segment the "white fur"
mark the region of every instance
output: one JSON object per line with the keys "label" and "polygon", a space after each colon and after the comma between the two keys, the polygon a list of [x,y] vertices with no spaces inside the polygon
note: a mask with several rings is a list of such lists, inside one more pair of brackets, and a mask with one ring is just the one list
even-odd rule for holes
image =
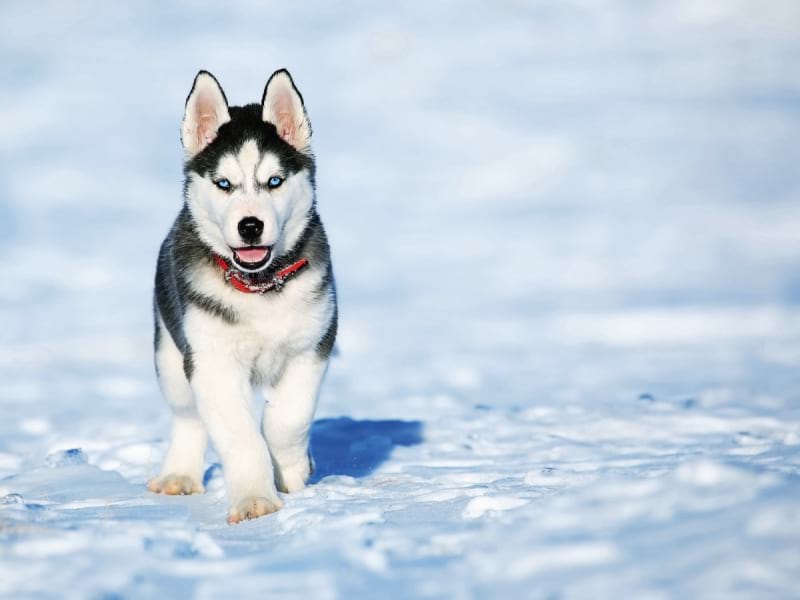
{"label": "white fur", "polygon": [[158,316],[161,339],[156,355],[156,362],[159,384],[163,395],[173,412],[173,418],[170,445],[159,478],[151,483],[151,489],[158,491],[172,479],[178,477],[188,477],[190,484],[190,491],[202,491],[204,460],[208,437],[204,426],[197,412],[190,387],[183,370],[183,356],[169,334],[160,316]]}
{"label": "white fur", "polygon": [[[185,320],[187,340],[192,349],[195,372],[192,378],[192,389],[199,413],[222,460],[231,510],[251,498],[264,498],[279,506],[274,480],[286,491],[296,491],[304,486],[310,474],[308,451],[308,436],[326,363],[317,357],[315,348],[321,332],[326,329],[332,317],[331,304],[323,302],[310,305],[304,301],[321,281],[324,272],[311,268],[278,295],[264,296],[242,294],[226,284],[212,266],[203,266],[194,273],[192,281],[200,292],[232,304],[240,318],[234,326],[198,308],[189,307]],[[251,411],[252,389],[249,377],[254,371],[262,381],[268,401],[261,428],[269,443],[269,448],[260,434],[257,420]]]}
{"label": "white fur", "polygon": [[220,319],[198,308],[191,307],[187,310],[185,326],[193,353],[194,371],[191,384],[198,411],[209,432],[215,447],[222,460],[229,502],[232,508],[248,498],[264,498],[279,504],[273,478],[272,466],[267,448],[259,432],[257,421],[252,412],[250,377],[252,354],[256,348],[245,336],[238,335]]}
{"label": "white fur", "polygon": [[295,357],[287,364],[281,377],[274,386],[266,385],[263,390],[267,400],[262,423],[262,431],[267,441],[276,470],[276,483],[282,491],[293,492],[303,488],[311,473],[311,461],[308,451],[310,428],[316,408],[319,387],[328,363],[319,360],[313,351]]}
{"label": "white fur", "polygon": [[[264,223],[261,245],[274,246],[270,261],[260,268],[267,269],[274,256],[280,255],[294,245],[305,227],[307,215],[313,201],[313,192],[306,171],[291,175],[281,172],[277,158],[270,153],[260,155],[255,140],[245,143],[236,155],[228,154],[219,161],[219,165],[211,180],[191,173],[188,191],[189,207],[196,222],[202,238],[213,250],[223,257],[232,258],[232,249],[245,245],[238,232],[238,224],[244,217],[254,216]],[[280,187],[270,190],[262,185],[274,175],[278,175],[285,179]],[[212,181],[220,178],[227,178],[235,188],[230,192],[220,190]]]}

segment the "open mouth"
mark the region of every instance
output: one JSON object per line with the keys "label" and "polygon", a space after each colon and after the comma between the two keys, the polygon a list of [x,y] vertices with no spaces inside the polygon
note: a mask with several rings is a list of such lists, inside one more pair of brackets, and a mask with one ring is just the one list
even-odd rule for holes
{"label": "open mouth", "polygon": [[250,270],[256,270],[265,265],[269,260],[271,253],[271,247],[267,246],[251,246],[233,249],[234,259],[237,264],[243,268]]}

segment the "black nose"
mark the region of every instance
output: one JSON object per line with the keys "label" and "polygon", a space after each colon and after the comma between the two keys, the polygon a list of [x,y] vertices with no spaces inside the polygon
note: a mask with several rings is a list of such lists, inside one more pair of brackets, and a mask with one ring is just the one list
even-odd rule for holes
{"label": "black nose", "polygon": [[264,223],[256,217],[250,217],[243,218],[238,224],[238,231],[244,241],[251,243],[251,244],[257,242],[263,231]]}

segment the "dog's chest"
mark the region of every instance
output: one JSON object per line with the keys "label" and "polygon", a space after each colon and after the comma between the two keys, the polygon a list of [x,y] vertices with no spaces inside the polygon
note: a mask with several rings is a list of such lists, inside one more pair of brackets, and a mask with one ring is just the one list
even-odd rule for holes
{"label": "dog's chest", "polygon": [[261,310],[240,312],[240,321],[237,328],[239,335],[239,348],[242,355],[252,366],[253,375],[257,378],[269,381],[279,373],[288,357],[297,353],[302,345],[304,323],[298,310],[285,302],[262,302]]}
{"label": "dog's chest", "polygon": [[197,349],[206,348],[215,353],[224,353],[235,359],[237,363],[249,370],[253,379],[266,383],[275,383],[288,360],[297,355],[308,352],[314,352],[330,321],[334,309],[330,296],[316,294],[322,278],[322,270],[309,268],[279,291],[262,294],[247,294],[232,288],[213,268],[197,271],[193,280],[198,292],[220,303],[236,316],[232,322],[215,317],[203,311],[195,311],[187,315],[186,327],[190,345]]}
{"label": "dog's chest", "polygon": [[237,353],[246,364],[250,364],[253,377],[267,383],[274,381],[282,371],[288,359],[303,352],[313,350],[322,334],[328,311],[324,302],[310,302],[303,282],[297,281],[299,285],[291,286],[277,294],[269,293],[265,296],[239,296],[237,304],[238,321],[235,327]]}

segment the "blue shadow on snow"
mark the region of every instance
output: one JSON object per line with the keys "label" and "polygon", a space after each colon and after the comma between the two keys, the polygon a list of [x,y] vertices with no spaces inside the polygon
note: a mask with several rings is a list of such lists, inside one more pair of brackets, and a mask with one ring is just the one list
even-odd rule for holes
{"label": "blue shadow on snow", "polygon": [[311,434],[311,450],[316,465],[310,483],[315,483],[328,476],[335,475],[344,475],[357,478],[367,476],[388,460],[395,446],[410,446],[423,443],[423,424],[419,421],[389,420],[356,420],[346,417],[318,419],[313,423]]}

